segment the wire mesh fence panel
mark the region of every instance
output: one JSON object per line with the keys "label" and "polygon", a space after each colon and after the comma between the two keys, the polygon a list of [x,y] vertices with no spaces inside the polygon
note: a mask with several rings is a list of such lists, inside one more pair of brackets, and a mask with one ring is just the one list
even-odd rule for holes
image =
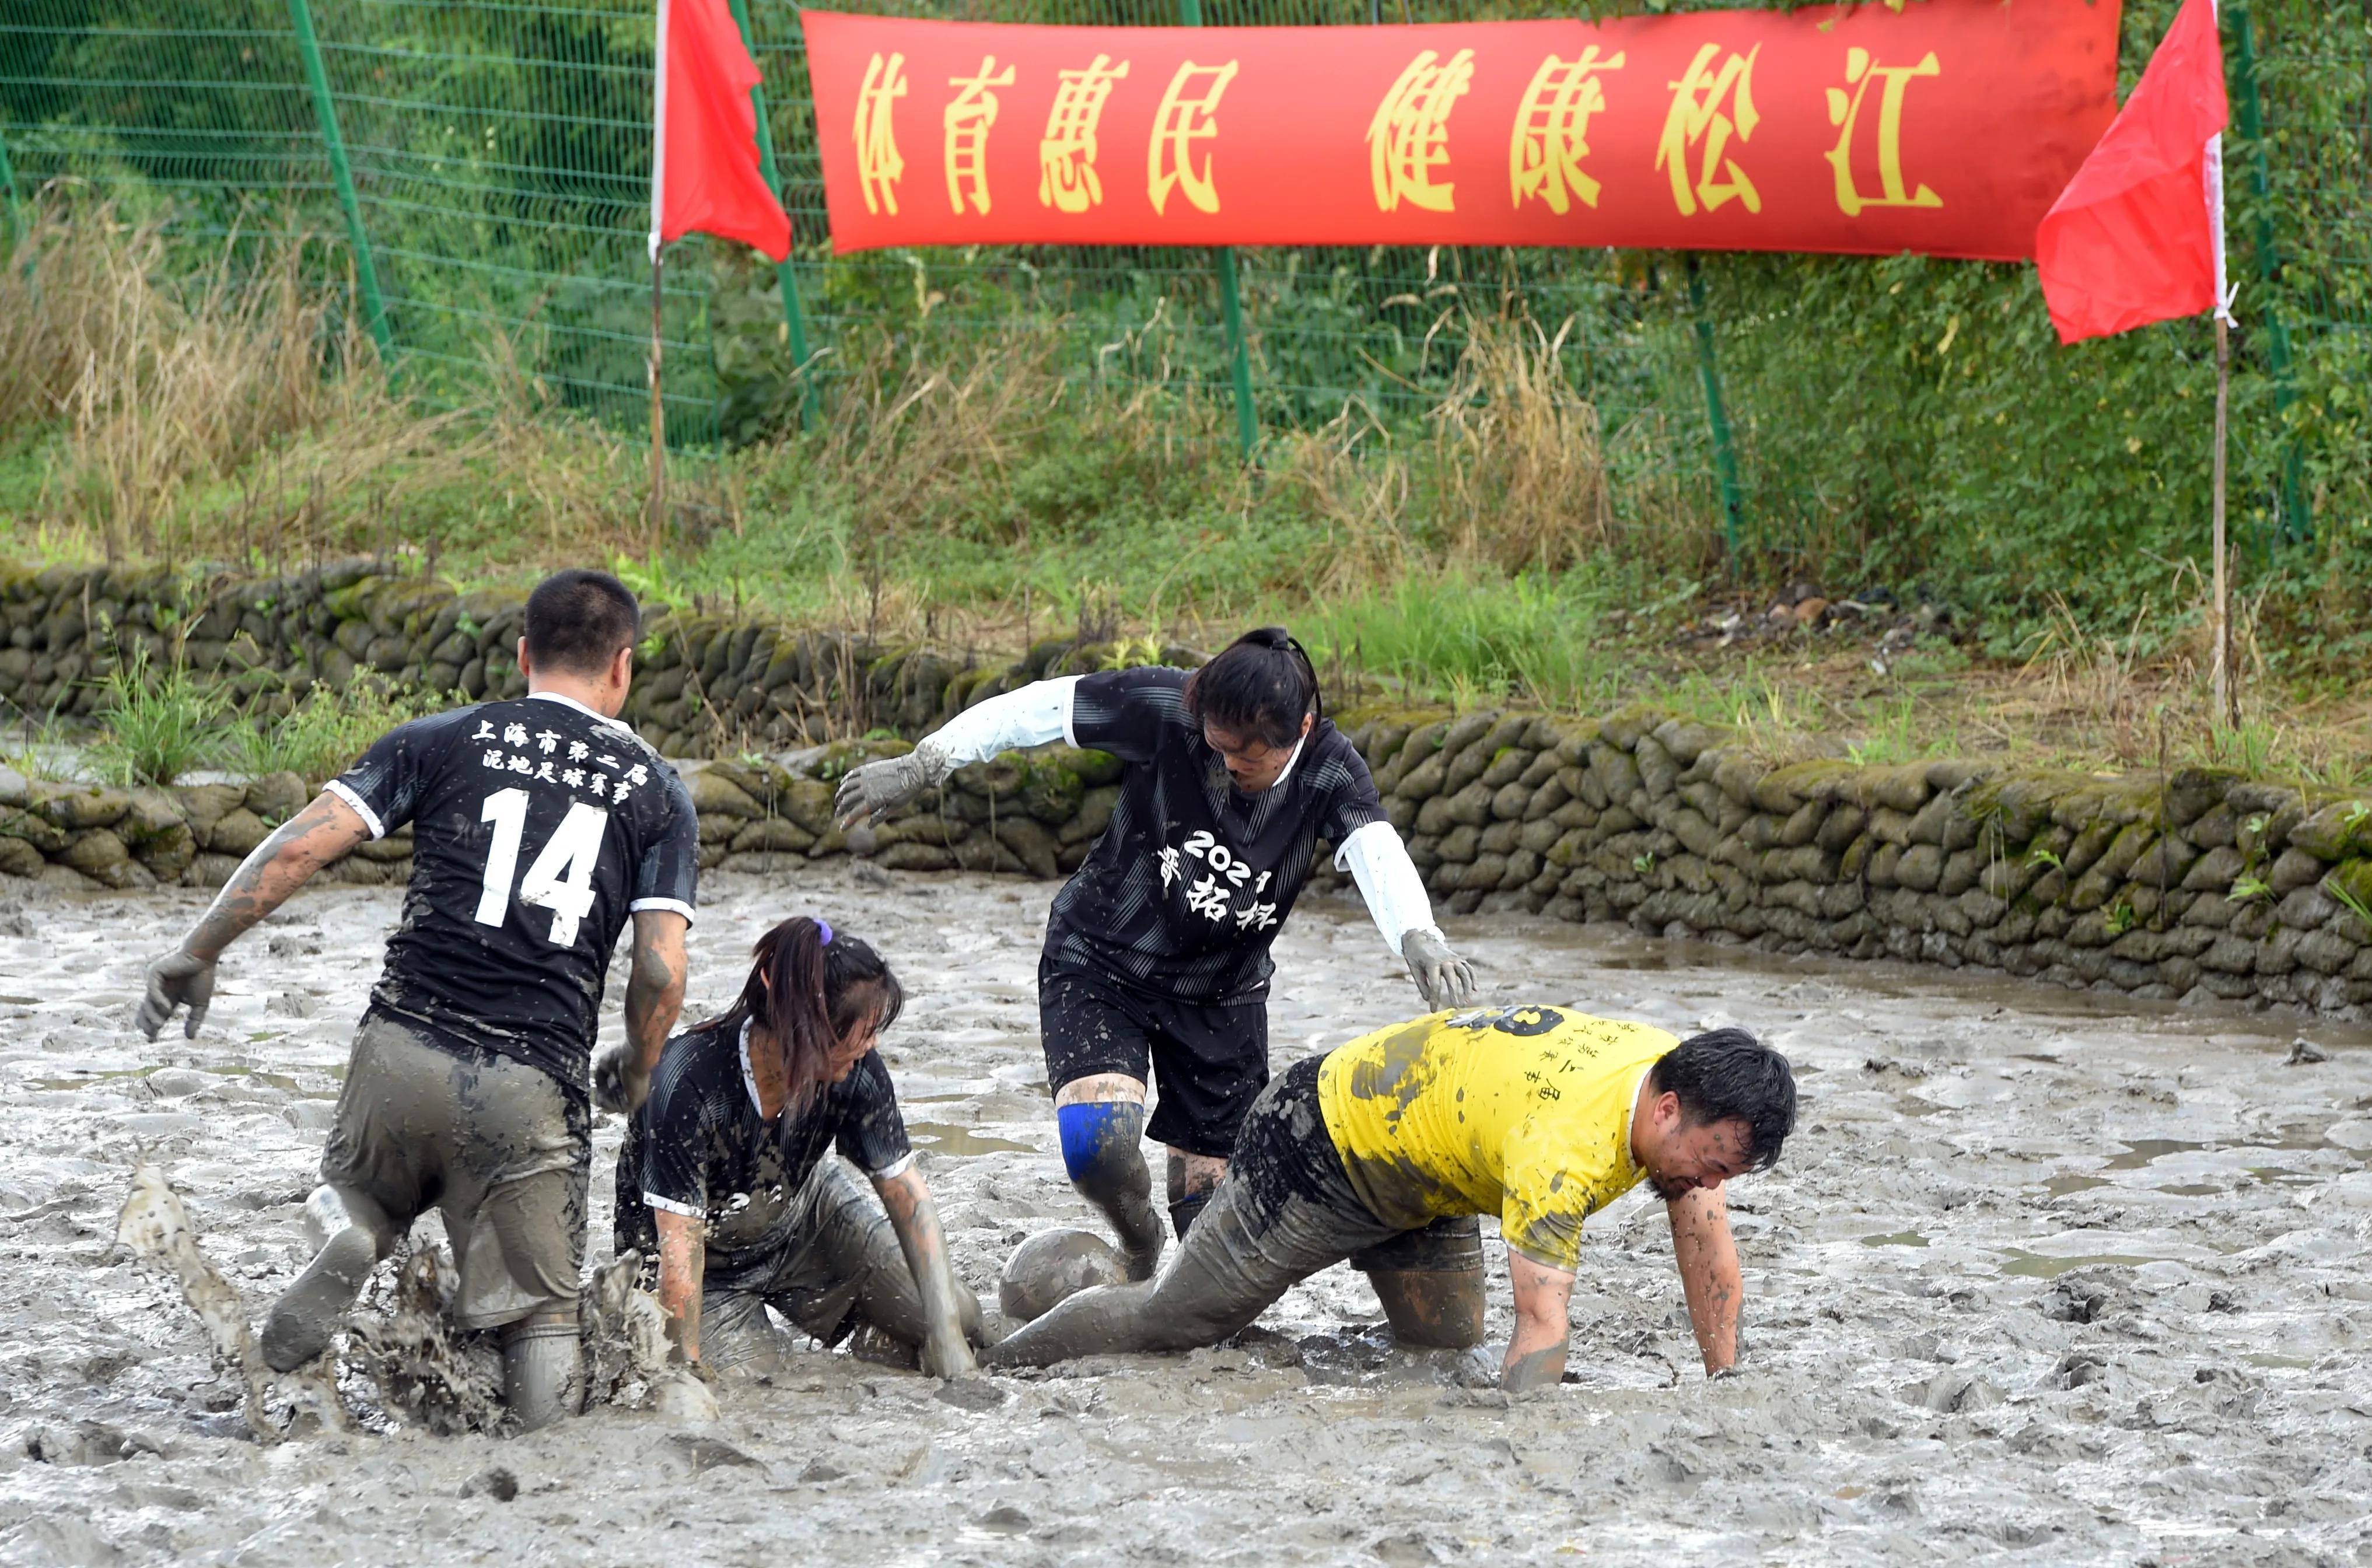
{"label": "wire mesh fence panel", "polygon": [[222,233],[263,202],[281,211],[308,212],[327,203],[329,171],[285,0],[13,0],[0,10],[0,129],[19,198],[56,180],[101,190],[135,212],[169,211],[185,226]]}
{"label": "wire mesh fence panel", "polygon": [[[654,44],[650,6],[638,0],[580,0],[565,5],[517,5],[491,0],[351,0],[321,14],[323,56],[405,370],[436,400],[464,401],[492,376],[517,378],[534,395],[628,424],[647,418],[646,355],[651,331],[650,271],[647,260]],[[662,320],[670,437],[687,445],[715,440],[715,377],[708,352],[704,269],[677,268],[665,289]]]}
{"label": "wire mesh fence panel", "polygon": [[[1401,445],[1445,438],[1517,376],[1553,376],[1559,394],[1586,401],[1609,503],[1618,517],[1705,530],[1722,513],[1698,321],[1708,319],[1734,435],[1748,548],[1778,558],[1982,543],[1987,475],[2048,506],[2060,447],[2096,440],[2104,468],[2164,442],[2107,423],[2070,435],[2074,413],[2111,405],[2136,367],[2195,377],[2200,330],[2178,324],[2135,346],[2041,366],[2030,270],[1892,260],[1707,257],[1702,318],[1671,260],[1588,250],[1273,248],[1237,253],[1251,399],[1262,437]],[[652,0],[346,0],[312,8],[331,115],[317,115],[288,0],[9,0],[0,7],[0,140],[17,197],[63,180],[206,236],[268,222],[343,235],[324,129],[342,135],[401,373],[412,392],[450,406],[498,397],[579,411],[630,431],[647,417]],[[749,7],[782,192],[794,221],[793,307],[773,270],[705,239],[673,249],[662,304],[670,442],[708,448],[783,431],[810,385],[828,409],[838,389],[1025,338],[1086,395],[1175,396],[1203,439],[1224,440],[1234,353],[1214,252],[1149,248],[984,248],[831,255],[818,147],[854,128],[817,124],[796,7]],[[2234,177],[2236,273],[2270,255],[2263,302],[2286,323],[2285,352],[2243,310],[2242,370],[2290,389],[2238,399],[2235,494],[2356,505],[2366,492],[2363,390],[2372,377],[2372,11],[2305,0],[2258,0],[2253,8],[2264,140],[2234,144],[2235,169],[2263,154],[2266,193]],[[1203,24],[1365,25],[1571,14],[1542,0],[1201,0]],[[855,0],[856,9],[980,20],[1177,26],[1181,0]],[[2128,87],[2173,12],[2174,0],[2131,0],[2122,52]],[[1969,344],[2006,321],[2026,333],[1982,398]],[[1611,0],[1587,12],[1715,8],[1699,0]],[[791,319],[804,327],[808,363],[795,363]],[[1949,393],[1987,412],[1926,406]],[[2065,409],[2022,394],[2046,382]]]}

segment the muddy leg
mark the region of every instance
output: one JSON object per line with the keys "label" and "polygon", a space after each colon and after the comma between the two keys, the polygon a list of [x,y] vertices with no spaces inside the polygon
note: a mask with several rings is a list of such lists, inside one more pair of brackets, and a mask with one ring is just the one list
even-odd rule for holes
{"label": "muddy leg", "polygon": [[1134,1280],[1150,1278],[1166,1241],[1159,1215],[1150,1202],[1152,1179],[1141,1150],[1145,1120],[1144,1083],[1118,1074],[1098,1074],[1064,1085],[1057,1097],[1058,1129],[1067,1172],[1079,1193],[1104,1214],[1113,1227]]}
{"label": "muddy leg", "polygon": [[1167,1199],[1175,1236],[1182,1242],[1226,1172],[1227,1162],[1224,1157],[1193,1155],[1173,1146],[1169,1149],[1166,1174]]}
{"label": "muddy leg", "polygon": [[259,1339],[264,1363],[277,1373],[292,1370],[323,1353],[377,1262],[390,1251],[394,1239],[393,1225],[378,1203],[356,1189],[325,1184],[316,1189],[305,1204],[305,1223],[320,1248],[314,1260],[273,1306]]}
{"label": "muddy leg", "polygon": [[1369,1271],[1368,1276],[1401,1346],[1420,1348],[1467,1349],[1482,1342],[1485,1301],[1484,1272],[1479,1265],[1469,1271]]}
{"label": "muddy leg", "polygon": [[1244,1185],[1232,1183],[1219,1189],[1169,1270],[1157,1282],[1098,1287],[1073,1295],[983,1353],[987,1365],[1044,1365],[1080,1355],[1184,1349],[1215,1344],[1247,1327],[1293,1283],[1347,1254],[1322,1240],[1328,1216],[1293,1199],[1254,1214]]}
{"label": "muddy leg", "polygon": [[1353,1258],[1353,1265],[1367,1274],[1401,1344],[1419,1348],[1467,1349],[1482,1342],[1485,1301],[1484,1267],[1479,1223],[1472,1215],[1438,1220],[1420,1229],[1405,1232]]}
{"label": "muddy leg", "polygon": [[[929,1333],[928,1317],[911,1269],[880,1198],[862,1189],[843,1168],[817,1173],[828,1185],[818,1194],[807,1244],[831,1281],[858,1280],[856,1307],[864,1321],[910,1347],[921,1347]],[[959,1323],[967,1340],[977,1345],[984,1335],[978,1297],[959,1280],[953,1281]]]}
{"label": "muddy leg", "polygon": [[506,1402],[523,1431],[533,1431],[580,1411],[583,1400],[581,1338],[576,1304],[573,1300],[562,1305],[550,1305],[502,1329]]}

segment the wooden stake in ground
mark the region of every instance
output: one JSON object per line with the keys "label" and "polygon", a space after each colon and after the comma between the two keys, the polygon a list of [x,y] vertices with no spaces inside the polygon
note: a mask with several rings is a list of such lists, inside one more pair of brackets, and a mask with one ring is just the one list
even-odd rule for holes
{"label": "wooden stake in ground", "polygon": [[2211,668],[2215,722],[2232,730],[2238,727],[2238,693],[2232,664],[2233,643],[2230,612],[2228,555],[2227,537],[2227,457],[2229,357],[2228,325],[2221,310],[2215,319],[2216,385],[2213,464],[2213,590]]}
{"label": "wooden stake in ground", "polygon": [[[664,416],[662,388],[662,259],[656,246],[652,255],[651,330],[648,361],[651,441],[648,557],[656,563],[661,547],[666,516],[666,484]],[[2218,526],[2220,539],[2220,488],[2219,484]]]}

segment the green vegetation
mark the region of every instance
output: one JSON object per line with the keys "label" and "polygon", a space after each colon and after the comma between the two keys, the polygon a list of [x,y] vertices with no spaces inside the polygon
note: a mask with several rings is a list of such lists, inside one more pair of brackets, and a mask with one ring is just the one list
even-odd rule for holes
{"label": "green vegetation", "polygon": [[459,702],[459,694],[405,691],[375,676],[359,675],[340,692],[316,682],[285,715],[240,732],[239,770],[251,775],[292,770],[315,787],[350,767],[375,740],[398,725]]}
{"label": "green vegetation", "polygon": [[[653,527],[640,378],[649,298],[639,241],[647,20],[578,0],[487,7],[377,6],[328,20],[331,83],[359,157],[399,356],[385,366],[355,318],[345,239],[320,189],[305,95],[226,88],[302,77],[282,21],[242,0],[32,0],[0,29],[0,118],[18,126],[18,182],[76,176],[25,203],[0,275],[0,554],[19,562],[130,558],[266,572],[369,552],[473,585],[519,587],[554,563],[607,563],[656,600],[757,611],[993,656],[1071,630],[1207,648],[1262,620],[1294,624],[1343,689],[1380,681],[1464,705],[1511,698],[1588,711],[1646,696],[1741,729],[1774,756],[1826,747],[1871,762],[2003,751],[2122,769],[2183,758],[2346,782],[2372,764],[2360,671],[2372,657],[2372,441],[2364,426],[2372,273],[2364,263],[2371,40],[2307,0],[2252,6],[2268,136],[2229,141],[2234,276],[2242,280],[2232,448],[2244,724],[2224,732],[2203,724],[2211,335],[2200,320],[2061,349],[2029,268],[1904,258],[1705,256],[1701,274],[1748,492],[1740,540],[1729,548],[1712,478],[1690,293],[1678,258],[1587,251],[1257,250],[1240,255],[1262,446],[1252,467],[1238,460],[1215,273],[1202,254],[1151,250],[828,253],[794,13],[762,8],[752,20],[797,228],[810,362],[792,365],[775,272],[723,244],[680,244],[667,268],[671,509]],[[419,695],[380,693],[351,731],[320,694],[257,745],[308,774]],[[1772,630],[1762,612],[1794,583],[1874,606],[1833,629]],[[2134,0],[2124,11],[2120,73],[2130,88],[2177,0]],[[996,0],[974,16],[1112,20],[1110,9]],[[1602,0],[1588,15],[1694,9],[1700,0]],[[1460,15],[1564,14],[1535,0],[1504,0]],[[1254,1],[1214,21],[1282,20]],[[1347,3],[1292,19],[1364,20]]]}
{"label": "green vegetation", "polygon": [[210,683],[200,682],[178,662],[163,669],[153,668],[145,649],[136,647],[106,677],[104,700],[96,715],[101,730],[85,752],[90,770],[104,782],[121,785],[169,785],[192,771],[213,765],[224,758],[233,713],[227,694]]}

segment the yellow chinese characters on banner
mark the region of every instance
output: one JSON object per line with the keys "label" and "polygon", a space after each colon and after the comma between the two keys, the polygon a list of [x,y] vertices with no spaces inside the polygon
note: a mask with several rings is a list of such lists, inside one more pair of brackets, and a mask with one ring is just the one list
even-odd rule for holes
{"label": "yellow chinese characters on banner", "polygon": [[[1833,168],[1838,207],[1849,218],[1870,207],[1941,207],[1942,198],[1924,183],[1907,195],[1901,145],[1904,98],[1912,80],[1941,76],[1938,55],[1931,50],[1915,66],[1884,66],[1860,46],[1847,52],[1846,80],[1853,88],[1851,95],[1835,86],[1825,89],[1829,122],[1842,129],[1837,142],[1827,156]],[[1877,134],[1879,195],[1867,197],[1859,191],[1852,168],[1854,140],[1864,98],[1872,81],[1884,77],[1878,115]]]}
{"label": "yellow chinese characters on banner", "polygon": [[1461,48],[1444,64],[1436,51],[1423,50],[1406,66],[1377,109],[1367,133],[1374,195],[1378,210],[1390,213],[1403,202],[1441,214],[1453,211],[1453,187],[1449,181],[1435,182],[1433,174],[1449,162],[1448,122],[1458,99],[1470,92],[1474,74],[1474,51]]}
{"label": "yellow chinese characters on banner", "polygon": [[902,175],[904,166],[894,139],[893,112],[896,100],[908,95],[908,85],[903,75],[904,55],[893,52],[886,59],[877,52],[868,65],[858,97],[854,126],[859,184],[868,212],[898,214],[895,184]]}
{"label": "yellow chinese characters on banner", "polygon": [[965,213],[967,199],[974,215],[986,215],[993,208],[986,176],[987,136],[996,119],[1000,103],[994,89],[1011,87],[1017,78],[1016,67],[1009,64],[998,74],[994,54],[984,56],[977,72],[971,75],[950,77],[948,85],[959,90],[943,112],[945,171],[951,211],[959,215]]}
{"label": "yellow chinese characters on banner", "polygon": [[1594,209],[1602,186],[1581,168],[1588,153],[1587,134],[1590,117],[1608,106],[1599,72],[1622,69],[1626,58],[1622,52],[1601,61],[1597,45],[1590,45],[1570,62],[1551,54],[1542,61],[1518,105],[1510,150],[1510,176],[1512,203],[1518,207],[1529,198],[1539,198],[1558,216],[1567,214],[1573,198]]}
{"label": "yellow chinese characters on banner", "polygon": [[1129,75],[1129,62],[1113,66],[1108,54],[1097,53],[1087,67],[1057,71],[1058,85],[1040,148],[1039,202],[1068,214],[1084,214],[1103,200],[1102,187],[1096,167],[1099,146],[1096,129],[1116,82]]}
{"label": "yellow chinese characters on banner", "polygon": [[1180,189],[1193,206],[1205,214],[1216,214],[1221,208],[1208,154],[1198,170],[1192,163],[1193,143],[1217,136],[1215,115],[1221,98],[1238,72],[1238,63],[1231,60],[1221,66],[1203,66],[1185,61],[1171,80],[1157,110],[1147,153],[1147,192],[1157,215],[1164,213],[1170,192]]}
{"label": "yellow chinese characters on banner", "polygon": [[[1762,211],[1760,194],[1750,178],[1728,154],[1733,135],[1741,146],[1750,139],[1760,122],[1751,93],[1752,71],[1761,45],[1741,56],[1733,52],[1716,72],[1710,67],[1723,51],[1718,43],[1706,43],[1700,48],[1681,78],[1669,83],[1673,94],[1657,146],[1655,168],[1669,171],[1674,202],[1682,216],[1694,216],[1700,205],[1711,213],[1735,197],[1750,214]],[[1698,171],[1692,180],[1689,171],[1690,149],[1699,148]]]}
{"label": "yellow chinese characters on banner", "polygon": [[[1932,0],[1701,10],[1693,0],[1613,17],[1290,27],[1004,24],[801,10],[834,250],[938,245],[1302,246],[1552,246],[2031,258],[2035,227],[2115,116],[2120,0]],[[936,134],[936,176],[909,189],[906,156]]]}

